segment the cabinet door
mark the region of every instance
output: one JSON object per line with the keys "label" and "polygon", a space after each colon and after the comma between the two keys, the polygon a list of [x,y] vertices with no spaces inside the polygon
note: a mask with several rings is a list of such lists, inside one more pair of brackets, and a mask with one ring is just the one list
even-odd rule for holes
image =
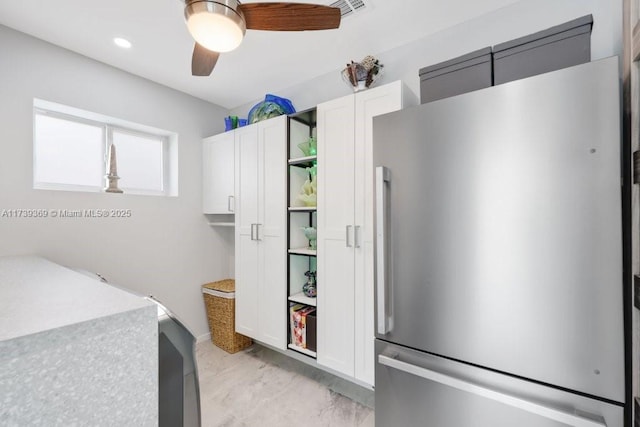
{"label": "cabinet door", "polygon": [[317,284],[318,288],[317,305],[317,359],[318,363],[350,376],[354,374],[354,244],[353,236],[354,208],[354,95],[341,98],[317,106],[318,168],[318,195],[317,218],[318,223],[317,256]]}
{"label": "cabinet door", "polygon": [[234,207],[234,202],[233,198],[234,194],[234,132],[226,132],[226,133],[207,138],[203,142],[203,213],[208,214],[229,214],[233,213]]}
{"label": "cabinet door", "polygon": [[402,81],[392,83],[355,94],[355,154],[355,225],[357,232],[355,244],[355,306],[354,310],[355,320],[355,378],[370,385],[374,384],[375,357],[374,350],[374,250],[373,246],[374,228],[373,218],[374,206],[374,167],[372,158],[373,128],[373,117],[402,109]]}
{"label": "cabinet door", "polygon": [[259,144],[258,149],[260,161],[258,166],[259,182],[259,219],[258,234],[260,254],[259,324],[259,340],[282,350],[286,349],[287,333],[286,253],[286,215],[287,209],[286,194],[287,160],[286,145],[286,115],[259,123]]}
{"label": "cabinet door", "polygon": [[259,165],[258,146],[258,132],[257,125],[251,125],[236,130],[235,159],[235,190],[236,198],[235,233],[236,311],[236,331],[247,336],[258,339],[258,330],[259,320],[258,316],[259,298],[258,290],[260,274],[259,269],[258,242],[256,236],[256,230],[258,222],[258,169]]}

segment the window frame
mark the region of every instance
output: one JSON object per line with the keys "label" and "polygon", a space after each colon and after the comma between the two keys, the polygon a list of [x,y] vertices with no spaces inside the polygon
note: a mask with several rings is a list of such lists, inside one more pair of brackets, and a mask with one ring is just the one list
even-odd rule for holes
{"label": "window frame", "polygon": [[[121,187],[123,194],[159,196],[178,196],[177,180],[178,176],[177,145],[177,134],[167,131],[133,123],[55,103],[34,98],[33,111],[33,149],[32,176],[34,189],[43,190],[74,191],[92,193],[105,193],[105,189],[108,185],[107,174],[108,174],[109,148],[113,141],[113,133],[116,132],[160,141],[162,146],[162,158],[161,173],[162,191],[157,190]],[[102,132],[101,141],[102,154],[101,165],[102,185],[99,187],[91,185],[56,183],[36,180],[36,173],[38,169],[36,130],[36,120],[39,115],[100,128]]]}

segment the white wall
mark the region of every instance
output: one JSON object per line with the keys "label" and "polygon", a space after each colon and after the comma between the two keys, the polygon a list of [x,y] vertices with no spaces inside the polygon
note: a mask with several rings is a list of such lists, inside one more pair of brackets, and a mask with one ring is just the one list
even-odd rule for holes
{"label": "white wall", "polygon": [[[415,41],[387,52],[370,52],[385,64],[385,75],[377,84],[399,80],[403,81],[418,99],[419,97],[419,69],[486,47],[491,46],[548,28],[591,13],[594,20],[592,36],[592,60],[622,54],[622,0],[523,0],[514,4],[451,28]],[[313,107],[319,103],[349,94],[352,90],[340,79],[340,70],[345,66],[341,63],[336,65],[336,70],[299,85],[283,89],[274,88],[271,93],[291,99],[298,111]],[[231,113],[244,118],[252,106],[262,99],[234,108]],[[345,64],[349,59],[358,60],[362,58],[345,58]]]}
{"label": "white wall", "polygon": [[[225,109],[135,76],[4,27],[0,25],[0,216],[3,209],[131,209],[132,217],[127,219],[51,218],[46,219],[0,218],[0,255],[37,254],[64,265],[101,273],[112,282],[145,294],[153,294],[184,320],[197,336],[208,332],[200,286],[204,282],[226,278],[229,274],[229,249],[232,242],[232,234],[211,229],[201,213],[201,138],[222,131]],[[179,133],[179,197],[162,197],[32,190],[32,106],[34,97]]]}

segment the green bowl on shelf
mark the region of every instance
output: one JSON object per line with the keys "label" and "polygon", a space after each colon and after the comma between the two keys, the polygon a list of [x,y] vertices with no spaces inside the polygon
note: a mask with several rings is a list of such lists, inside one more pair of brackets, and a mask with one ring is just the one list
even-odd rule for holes
{"label": "green bowl on shelf", "polygon": [[307,157],[317,155],[317,142],[315,138],[311,137],[308,141],[303,142],[297,145],[298,147],[302,152],[305,157]]}

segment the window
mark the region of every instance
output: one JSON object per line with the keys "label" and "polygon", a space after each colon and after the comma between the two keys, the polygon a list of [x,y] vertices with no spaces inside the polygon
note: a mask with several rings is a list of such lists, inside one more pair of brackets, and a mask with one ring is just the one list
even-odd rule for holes
{"label": "window", "polygon": [[101,126],[77,121],[72,121],[59,117],[37,113],[35,117],[35,141],[34,152],[36,163],[34,179],[36,183],[49,183],[53,185],[70,185],[74,186],[99,189],[102,185],[104,172],[103,164],[104,152],[104,130]]}
{"label": "window", "polygon": [[168,195],[172,196],[177,195],[177,136],[172,133],[40,100],[34,100],[34,188],[43,189],[101,192],[108,186],[109,160],[109,146],[114,145],[117,166],[118,188],[129,194]]}
{"label": "window", "polygon": [[166,184],[164,179],[165,147],[165,138],[158,136],[143,134],[121,129],[112,129],[111,134],[111,140],[117,149],[117,159],[118,175],[120,176],[119,187],[124,190],[149,191],[163,193]]}

